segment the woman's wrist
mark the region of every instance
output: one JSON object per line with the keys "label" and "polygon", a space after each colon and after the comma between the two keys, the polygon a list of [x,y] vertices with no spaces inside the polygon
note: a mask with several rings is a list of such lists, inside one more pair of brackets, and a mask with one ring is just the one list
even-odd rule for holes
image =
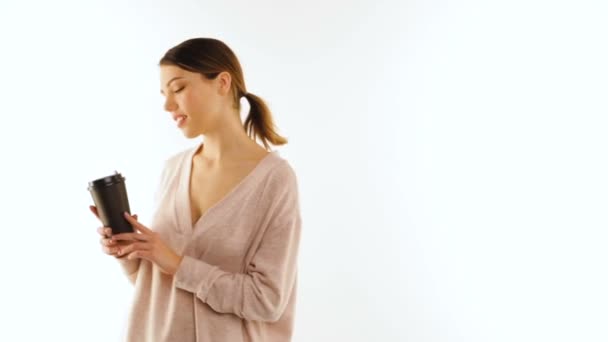
{"label": "woman's wrist", "polygon": [[172,275],[176,275],[175,274],[179,268],[180,265],[182,260],[183,260],[183,256],[177,255],[176,256],[175,261],[173,264],[172,269],[171,271]]}

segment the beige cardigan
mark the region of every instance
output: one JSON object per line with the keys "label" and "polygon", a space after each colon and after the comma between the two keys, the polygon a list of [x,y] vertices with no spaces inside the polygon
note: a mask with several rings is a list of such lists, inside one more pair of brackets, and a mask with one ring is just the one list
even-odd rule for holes
{"label": "beige cardigan", "polygon": [[174,251],[184,257],[175,275],[171,276],[163,273],[153,264],[145,260],[119,260],[126,274],[135,286],[134,297],[127,327],[127,341],[197,341],[216,342],[263,341],[290,341],[293,330],[296,294],[297,260],[301,223],[296,175],[288,162],[274,151],[269,154],[229,193],[201,217],[193,227],[190,213],[188,183],[193,155],[200,145],[176,154],[167,160],[156,196],[156,211],[150,225]]}

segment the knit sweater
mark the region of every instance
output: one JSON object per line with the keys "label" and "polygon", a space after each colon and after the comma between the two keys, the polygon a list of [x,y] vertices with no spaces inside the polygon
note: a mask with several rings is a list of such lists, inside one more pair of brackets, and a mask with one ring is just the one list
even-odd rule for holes
{"label": "knit sweater", "polygon": [[174,154],[166,161],[156,193],[154,215],[149,228],[157,232],[164,242],[183,258],[175,275],[165,274],[154,264],[144,259],[127,260],[119,259],[125,273],[134,284],[135,290],[127,328],[126,341],[157,341],[256,342],[290,341],[293,332],[297,277],[297,259],[301,226],[297,181],[295,173],[287,161],[274,151],[265,156],[242,181],[210,209],[193,226],[190,209],[189,182],[193,156],[198,146]]}

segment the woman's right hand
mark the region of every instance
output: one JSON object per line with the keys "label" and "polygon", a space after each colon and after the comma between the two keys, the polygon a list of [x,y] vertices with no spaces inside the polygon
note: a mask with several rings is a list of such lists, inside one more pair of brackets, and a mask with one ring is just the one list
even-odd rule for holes
{"label": "woman's right hand", "polygon": [[[117,258],[123,258],[125,255],[119,256],[118,254],[121,248],[123,248],[131,244],[131,241],[120,241],[112,242],[111,238],[112,236],[112,229],[109,227],[97,227],[97,233],[101,236],[100,241],[101,246],[102,244],[102,251],[106,254],[113,256]],[[89,207],[92,213],[99,219],[99,217],[96,206],[90,205]],[[133,215],[136,219],[137,219],[137,215]]]}

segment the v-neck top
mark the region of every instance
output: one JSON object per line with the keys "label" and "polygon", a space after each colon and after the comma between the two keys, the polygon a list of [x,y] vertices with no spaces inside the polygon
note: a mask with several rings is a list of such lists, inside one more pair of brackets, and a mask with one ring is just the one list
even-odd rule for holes
{"label": "v-neck top", "polygon": [[266,163],[278,157],[278,152],[274,151],[270,152],[259,161],[257,163],[251,171],[244,177],[226,194],[217,202],[209,208],[201,216],[193,225],[192,222],[192,210],[189,189],[192,172],[193,158],[196,152],[203,144],[200,145],[190,150],[186,157],[184,166],[181,171],[182,180],[179,185],[179,192],[185,194],[181,199],[183,203],[182,207],[188,210],[183,215],[185,219],[187,215],[187,218],[190,223],[184,222],[183,227],[187,227],[191,230],[201,225],[206,216],[218,207],[222,206],[224,202],[228,202],[232,196],[238,196],[239,191],[243,188],[246,188],[248,182],[255,181],[256,174],[262,169],[263,169]]}
{"label": "v-neck top", "polygon": [[155,210],[150,227],[175,252],[183,257],[176,274],[172,276],[161,272],[157,266],[143,258],[138,261],[121,261],[125,272],[134,283],[135,289],[126,335],[126,341],[267,341],[290,341],[293,330],[297,277],[297,262],[301,225],[297,179],[293,168],[275,150],[264,156],[246,176],[192,225],[190,206],[189,186],[192,158],[200,145],[171,156],[165,164],[155,198]]}

